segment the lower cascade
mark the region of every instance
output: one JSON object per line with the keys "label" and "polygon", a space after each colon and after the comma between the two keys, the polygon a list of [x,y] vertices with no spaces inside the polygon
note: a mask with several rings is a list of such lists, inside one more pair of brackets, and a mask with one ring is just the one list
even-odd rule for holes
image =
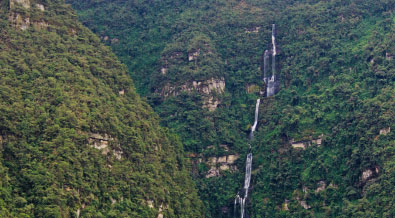
{"label": "lower cascade", "polygon": [[[234,206],[234,212],[236,215],[236,208],[237,204],[241,204],[240,205],[241,218],[244,218],[245,214],[245,206],[246,200],[248,196],[248,193],[250,185],[251,178],[252,160],[252,155],[251,146],[250,144],[249,151],[246,161],[246,171],[245,175],[244,186],[242,190],[241,196],[241,198],[239,192],[237,195],[235,199]],[[255,111],[255,117],[253,127],[252,125],[251,130],[249,138],[251,140],[253,140],[254,134],[255,131],[258,123],[258,117],[259,111],[260,99],[257,99]]]}

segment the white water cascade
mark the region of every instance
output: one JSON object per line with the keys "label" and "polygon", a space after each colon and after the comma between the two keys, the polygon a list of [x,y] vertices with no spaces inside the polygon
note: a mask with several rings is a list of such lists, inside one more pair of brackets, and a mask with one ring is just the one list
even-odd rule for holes
{"label": "white water cascade", "polygon": [[275,36],[276,38],[275,29],[275,24],[273,24],[272,27],[272,38],[273,52],[273,56],[276,56],[276,44],[275,39],[276,41]]}
{"label": "white water cascade", "polygon": [[253,126],[251,128],[250,136],[250,140],[254,139],[253,138],[253,135],[256,130],[256,129],[258,122],[259,107],[260,103],[260,99],[257,99],[255,111],[255,117]]}
{"label": "white water cascade", "polygon": [[272,27],[272,52],[271,50],[272,58],[272,73],[270,78],[267,74],[268,67],[267,67],[269,59],[267,52],[265,50],[264,59],[264,80],[267,86],[266,93],[267,98],[276,94],[278,83],[277,79],[276,78],[276,56],[277,52],[276,43],[276,31],[275,24],[273,24]]}
{"label": "white water cascade", "polygon": [[[266,96],[269,97],[274,95],[278,89],[279,84],[276,78],[276,57],[277,53],[276,42],[276,34],[275,23],[272,26],[272,51],[265,50],[263,58],[264,63],[263,70],[264,72],[263,79],[267,87]],[[237,204],[240,204],[240,208],[241,218],[243,218],[246,216],[245,209],[245,205],[248,195],[250,184],[251,178],[252,160],[252,156],[251,145],[249,145],[249,153],[247,154],[246,165],[246,171],[245,175],[244,186],[240,193],[239,191],[237,194],[234,203],[234,214],[236,217],[237,207],[236,209]],[[254,137],[254,133],[256,130],[258,122],[259,107],[260,103],[260,99],[257,99],[255,111],[255,116],[254,123],[251,128],[251,131],[249,137],[250,141],[252,141]],[[271,76],[268,75],[269,65],[269,55],[272,55],[272,69]]]}
{"label": "white water cascade", "polygon": [[[241,218],[244,218],[245,214],[245,203],[248,196],[248,193],[250,185],[251,177],[252,162],[252,158],[251,145],[249,148],[249,152],[247,156],[246,163],[246,170],[244,184],[243,190],[244,196],[240,197],[239,192],[237,195],[235,199],[234,206],[234,214],[236,214],[236,206],[238,202],[240,205]],[[255,133],[258,122],[258,117],[259,111],[260,99],[257,99],[255,111],[255,117],[253,127],[252,125],[251,130],[249,138],[251,140],[253,140],[254,135],[254,131]]]}

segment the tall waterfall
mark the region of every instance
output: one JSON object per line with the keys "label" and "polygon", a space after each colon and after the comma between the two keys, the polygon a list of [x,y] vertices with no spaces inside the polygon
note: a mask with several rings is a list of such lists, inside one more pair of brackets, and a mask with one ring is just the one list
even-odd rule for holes
{"label": "tall waterfall", "polygon": [[[267,87],[266,94],[267,97],[273,96],[277,92],[279,84],[276,78],[276,57],[277,53],[276,42],[276,34],[275,24],[272,25],[272,51],[265,50],[263,57],[264,66],[263,67],[263,79]],[[238,192],[234,201],[234,214],[236,217],[237,208],[237,204],[241,204],[240,205],[241,218],[244,218],[246,214],[245,211],[245,204],[248,197],[248,193],[250,185],[251,178],[252,160],[252,156],[251,145],[249,145],[249,153],[247,154],[246,165],[246,170],[244,182],[244,186],[240,193]],[[254,122],[251,128],[251,131],[249,137],[250,141],[252,141],[254,137],[254,133],[256,130],[258,122],[260,99],[257,99],[255,111],[255,117]],[[271,76],[268,75],[269,67],[269,59],[270,53],[272,56],[272,69]]]}
{"label": "tall waterfall", "polygon": [[[239,192],[237,195],[235,199],[234,206],[234,214],[236,214],[236,206],[238,202],[240,205],[241,218],[244,218],[245,214],[245,206],[246,200],[248,196],[248,193],[250,185],[251,177],[252,161],[252,157],[251,146],[250,146],[246,161],[246,171],[245,175],[244,186],[242,191],[244,195],[245,196],[240,197]],[[254,135],[254,131],[255,133],[258,122],[258,117],[259,111],[260,99],[257,99],[255,111],[255,117],[253,127],[252,125],[251,130],[249,138],[251,140],[253,140]]]}
{"label": "tall waterfall", "polygon": [[264,58],[264,80],[267,88],[266,91],[266,96],[268,97],[273,96],[277,92],[279,84],[276,77],[276,57],[277,53],[276,42],[276,31],[275,24],[273,24],[272,27],[272,48],[271,52],[272,58],[272,69],[271,76],[268,75],[267,70],[268,72],[269,56],[269,52],[265,51]]}

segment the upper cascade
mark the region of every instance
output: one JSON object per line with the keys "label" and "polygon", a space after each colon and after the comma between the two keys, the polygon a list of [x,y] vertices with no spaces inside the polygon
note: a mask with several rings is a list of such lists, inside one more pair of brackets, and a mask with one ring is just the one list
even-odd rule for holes
{"label": "upper cascade", "polygon": [[273,52],[273,56],[276,56],[277,52],[276,51],[276,46],[275,39],[276,35],[275,28],[275,24],[273,24],[272,27],[272,38]]}
{"label": "upper cascade", "polygon": [[[274,23],[272,26],[272,47],[271,51],[265,50],[263,57],[264,66],[263,67],[263,79],[266,85],[266,97],[269,97],[274,95],[278,92],[279,88],[279,82],[276,75],[276,57],[277,53],[276,42],[276,28]],[[271,75],[268,74],[269,68],[269,59],[271,53],[272,58],[272,62],[271,64],[272,70]]]}

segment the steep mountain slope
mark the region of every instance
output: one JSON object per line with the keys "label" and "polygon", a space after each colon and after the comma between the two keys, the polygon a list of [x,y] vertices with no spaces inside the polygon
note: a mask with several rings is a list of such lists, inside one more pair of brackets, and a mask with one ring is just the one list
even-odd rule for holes
{"label": "steep mountain slope", "polygon": [[152,110],[137,94],[124,66],[118,62],[110,49],[102,45],[97,37],[86,28],[79,24],[72,9],[61,0],[46,1],[32,0],[1,1],[0,16],[0,127],[0,217],[201,217],[202,206],[188,172],[188,166],[184,160],[182,145],[177,137],[158,125],[158,117]]}
{"label": "steep mountain slope", "polygon": [[394,27],[394,1],[288,0],[272,1],[268,0],[164,1],[70,1],[80,14],[80,20],[111,46],[121,61],[128,65],[131,75],[137,82],[138,91],[147,96],[151,104],[162,118],[162,124],[169,127],[181,137],[194,165],[193,171],[200,195],[206,205],[208,217],[232,217],[234,197],[242,185],[245,158],[248,148],[246,137],[253,119],[255,102],[263,88],[261,60],[264,49],[270,49],[271,24],[275,23],[277,27],[278,60],[281,91],[273,98],[265,98],[261,105],[259,126],[252,148],[254,155],[251,197],[247,206],[251,217],[317,216],[350,217],[357,216],[394,217],[392,190],[394,183],[393,164],[394,128]]}
{"label": "steep mountain slope", "polygon": [[[394,201],[390,190],[393,183],[392,161],[393,153],[388,151],[393,149],[394,136],[391,131],[394,127],[394,80],[394,62],[392,55],[395,49],[393,3],[387,1],[375,2],[349,2],[331,1],[312,4],[302,4],[284,11],[285,16],[279,18],[277,24],[290,27],[282,31],[279,42],[285,57],[282,68],[285,75],[286,87],[276,98],[273,109],[263,113],[262,124],[264,128],[258,142],[261,155],[256,177],[257,184],[253,199],[253,214],[258,217],[276,210],[276,206],[282,207],[281,215],[308,216],[336,216],[391,217],[395,213],[390,208]],[[381,206],[374,205],[377,200]]]}

